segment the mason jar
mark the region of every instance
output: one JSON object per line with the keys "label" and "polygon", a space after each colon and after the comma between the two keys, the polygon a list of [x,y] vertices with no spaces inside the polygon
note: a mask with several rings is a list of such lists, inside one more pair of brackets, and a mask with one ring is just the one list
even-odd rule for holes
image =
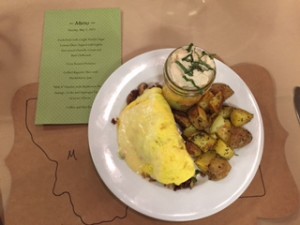
{"label": "mason jar", "polygon": [[213,56],[199,47],[190,44],[189,46],[185,46],[178,48],[171,52],[166,61],[164,67],[163,76],[164,74],[164,84],[162,89],[164,97],[172,108],[177,110],[184,111],[188,110],[190,107],[198,102],[203,94],[208,90],[215,79],[216,75],[216,64]]}

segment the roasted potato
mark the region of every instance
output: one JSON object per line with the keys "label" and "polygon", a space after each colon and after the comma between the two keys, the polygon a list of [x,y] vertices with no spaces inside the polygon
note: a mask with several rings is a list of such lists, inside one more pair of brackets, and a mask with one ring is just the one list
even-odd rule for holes
{"label": "roasted potato", "polygon": [[237,148],[241,148],[248,144],[252,141],[252,134],[246,129],[242,127],[236,127],[232,126],[230,131],[231,133],[230,137],[228,141],[228,143],[230,147],[235,149]]}
{"label": "roasted potato", "polygon": [[222,179],[227,176],[231,169],[231,167],[230,163],[225,159],[220,157],[216,157],[211,160],[209,165],[208,168],[208,172],[207,174],[210,180],[212,180],[216,181]]}
{"label": "roasted potato", "polygon": [[221,92],[223,97],[224,97],[224,100],[228,99],[230,97],[234,94],[234,92],[229,85],[222,83],[213,83],[210,89],[211,92],[215,95],[220,92]]}
{"label": "roasted potato", "polygon": [[188,117],[193,126],[199,130],[204,130],[208,128],[210,124],[209,119],[204,109],[197,105],[195,105],[189,109],[187,113],[188,115]]}
{"label": "roasted potato", "polygon": [[220,139],[218,139],[213,149],[215,150],[218,155],[228,160],[232,158],[233,157],[235,152],[234,151],[231,147],[222,140]]}
{"label": "roasted potato", "polygon": [[213,112],[218,113],[220,110],[224,101],[224,96],[223,98],[222,92],[219,92],[215,94],[210,100],[208,106],[211,112]]}
{"label": "roasted potato", "polygon": [[208,168],[210,163],[216,156],[217,155],[215,151],[209,151],[202,154],[202,155],[195,160],[195,163],[199,169],[203,174],[206,174],[208,172]]}
{"label": "roasted potato", "polygon": [[199,106],[206,111],[208,111],[209,103],[209,102],[212,98],[214,95],[211,91],[207,91],[201,98],[199,102],[198,101],[198,106]]}
{"label": "roasted potato", "polygon": [[228,143],[230,139],[231,135],[232,124],[231,124],[230,120],[226,119],[224,121],[224,125],[218,129],[216,133],[218,137],[224,141],[226,143]]}
{"label": "roasted potato", "polygon": [[221,111],[220,109],[219,115],[220,115],[225,119],[229,119],[232,111],[233,109],[233,107],[231,106],[223,105]]}
{"label": "roasted potato", "polygon": [[173,112],[174,118],[177,124],[183,129],[187,128],[187,127],[191,126],[191,123],[186,113],[181,111],[175,110],[173,110]]}
{"label": "roasted potato", "polygon": [[210,127],[210,133],[216,133],[218,130],[219,129],[225,125],[225,120],[222,115],[218,115],[214,120],[211,126]]}
{"label": "roasted potato", "polygon": [[231,113],[230,115],[230,119],[233,125],[237,127],[240,127],[251,121],[253,117],[253,114],[243,109],[239,108],[234,108]]}
{"label": "roasted potato", "polygon": [[217,135],[217,137],[222,139],[223,141],[227,143],[228,142],[231,135],[231,128],[232,126],[230,120],[226,119],[224,119],[222,115],[219,114],[215,119],[213,122],[211,127],[210,128],[210,132]]}
{"label": "roasted potato", "polygon": [[192,136],[189,140],[193,142],[196,145],[204,152],[206,152],[212,149],[214,146],[216,142],[216,139],[215,139],[206,133],[207,132],[200,131]]}
{"label": "roasted potato", "polygon": [[186,146],[186,148],[189,154],[193,157],[197,157],[201,156],[202,152],[200,148],[195,144],[191,141],[187,140],[185,144]]}
{"label": "roasted potato", "polygon": [[188,138],[199,132],[198,128],[197,130],[193,125],[190,125],[190,126],[184,129],[182,133],[184,137]]}

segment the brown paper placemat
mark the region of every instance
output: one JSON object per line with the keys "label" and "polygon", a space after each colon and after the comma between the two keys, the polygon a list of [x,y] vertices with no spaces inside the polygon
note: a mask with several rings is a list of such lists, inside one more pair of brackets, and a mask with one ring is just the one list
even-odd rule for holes
{"label": "brown paper placemat", "polygon": [[[56,126],[34,126],[38,83],[33,83],[18,90],[13,100],[12,107],[15,130],[15,139],[13,148],[6,162],[11,174],[11,190],[5,213],[5,225],[20,224],[24,225],[41,224],[45,225],[62,224],[82,225],[111,224],[172,224],[169,222],[161,221],[144,216],[129,208],[118,200],[106,187],[102,182],[95,169],[89,152],[86,125]],[[284,154],[284,147],[287,134],[280,125],[276,114],[274,85],[270,75],[266,70],[258,66],[249,64],[240,64],[232,68],[243,78],[254,94],[261,109],[265,128],[265,144],[264,153],[261,165],[253,181],[245,193],[229,207],[214,215],[203,219],[183,223],[185,224],[212,225],[225,224],[229,225],[256,224],[257,218],[281,218],[292,214],[299,206],[298,190],[289,171]]]}

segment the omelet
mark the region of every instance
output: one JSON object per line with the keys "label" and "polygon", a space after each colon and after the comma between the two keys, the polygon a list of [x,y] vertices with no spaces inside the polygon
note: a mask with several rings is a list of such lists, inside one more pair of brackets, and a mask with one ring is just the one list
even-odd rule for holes
{"label": "omelet", "polygon": [[193,161],[186,149],[184,141],[178,129],[170,107],[162,94],[161,88],[155,87],[150,89],[145,90],[143,94],[124,108],[118,119],[118,125],[117,129],[119,150],[119,154],[126,162],[132,170],[142,175],[147,176],[163,184],[172,184],[179,185],[195,175],[195,166]]}

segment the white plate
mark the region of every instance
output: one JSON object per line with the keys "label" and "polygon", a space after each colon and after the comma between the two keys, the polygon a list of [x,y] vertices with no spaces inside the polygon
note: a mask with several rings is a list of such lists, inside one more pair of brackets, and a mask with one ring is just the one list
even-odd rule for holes
{"label": "white plate", "polygon": [[259,166],[262,156],[264,140],[264,132],[262,119],[260,111],[256,101],[248,87],[236,73],[220,61],[216,60],[217,68],[217,72],[216,81],[225,83],[231,86],[235,93],[227,102],[245,109],[253,113],[255,118],[246,126],[253,135],[253,139],[251,143],[242,149],[238,150],[238,156],[233,157],[230,161],[232,169],[228,176],[224,179],[216,182],[203,179],[192,189],[187,189],[175,191],[166,188],[154,182],[150,182],[133,172],[124,161],[119,158],[118,153],[116,126],[111,123],[112,118],[117,118],[121,111],[125,105],[127,95],[142,82],[162,82],[162,77],[163,65],[168,55],[173,49],[162,49],[145,53],[130,60],[117,69],[107,80],[100,90],[95,99],[90,115],[88,129],[88,135],[91,155],[96,168],[100,176],[109,189],[123,202],[133,209],[145,215],[162,220],[173,221],[188,221],[203,218],[215,214],[231,204],[244,192],[252,180]]}

